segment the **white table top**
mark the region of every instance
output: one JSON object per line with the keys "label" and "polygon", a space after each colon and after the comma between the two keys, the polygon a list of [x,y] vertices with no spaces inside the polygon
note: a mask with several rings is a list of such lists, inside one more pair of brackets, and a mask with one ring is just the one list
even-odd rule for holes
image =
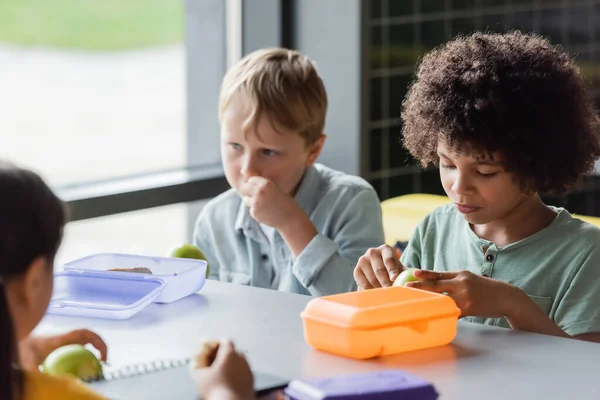
{"label": "white table top", "polygon": [[46,316],[36,331],[41,334],[56,333],[78,328],[92,329],[101,335],[109,345],[109,362],[116,366],[159,359],[183,358],[191,355],[202,338],[233,338],[238,347],[246,351],[249,361],[254,369],[288,378],[315,376],[329,376],[391,368],[399,368],[432,382],[441,395],[439,399],[600,399],[600,344],[558,338],[460,322],[457,336],[451,345],[365,361],[357,361],[327,354],[312,349],[305,343],[300,315],[310,297],[268,290],[209,281],[200,293],[166,305],[152,305],[130,319],[121,321],[53,316]]}

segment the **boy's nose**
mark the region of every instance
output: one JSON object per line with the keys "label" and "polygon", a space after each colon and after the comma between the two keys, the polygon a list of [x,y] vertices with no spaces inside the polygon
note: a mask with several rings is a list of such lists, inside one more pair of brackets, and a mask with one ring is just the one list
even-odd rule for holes
{"label": "boy's nose", "polygon": [[260,176],[260,171],[256,164],[253,160],[249,158],[243,162],[241,170],[241,174],[247,178],[251,177],[252,176]]}
{"label": "boy's nose", "polygon": [[461,176],[457,176],[452,185],[452,190],[455,194],[462,195],[468,194],[473,191],[472,190],[470,182],[468,180]]}

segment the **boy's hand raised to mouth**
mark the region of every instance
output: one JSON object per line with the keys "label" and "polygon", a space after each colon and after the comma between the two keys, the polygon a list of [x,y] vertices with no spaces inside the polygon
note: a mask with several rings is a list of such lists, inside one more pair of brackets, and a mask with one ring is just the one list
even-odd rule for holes
{"label": "boy's hand raised to mouth", "polygon": [[253,176],[248,179],[246,183],[242,184],[239,189],[245,206],[249,208],[251,216],[258,222],[278,229],[287,223],[291,218],[296,218],[300,215],[304,215],[303,211],[293,197],[284,192],[273,182],[263,177]]}
{"label": "boy's hand raised to mouth", "polygon": [[294,256],[298,257],[303,250],[318,233],[316,229],[308,217],[292,196],[284,192],[273,182],[263,177],[253,176],[240,186],[239,191],[245,206],[249,208],[251,216],[258,222],[273,227],[281,234]]}

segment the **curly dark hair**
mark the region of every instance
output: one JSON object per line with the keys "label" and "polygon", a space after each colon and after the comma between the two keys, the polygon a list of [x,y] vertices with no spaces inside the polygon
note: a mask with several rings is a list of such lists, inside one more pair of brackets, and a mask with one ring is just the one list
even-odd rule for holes
{"label": "curly dark hair", "polygon": [[600,120],[586,93],[585,85],[578,68],[571,57],[538,35],[513,31],[505,34],[479,33],[459,37],[433,50],[422,59],[413,82],[403,103],[401,116],[403,121],[403,145],[424,166],[438,163],[437,148],[438,140],[442,139],[458,154],[483,154],[488,156],[497,151],[504,157],[504,169],[515,174],[523,190],[544,193],[564,193],[583,175],[593,170],[594,162],[600,155]]}

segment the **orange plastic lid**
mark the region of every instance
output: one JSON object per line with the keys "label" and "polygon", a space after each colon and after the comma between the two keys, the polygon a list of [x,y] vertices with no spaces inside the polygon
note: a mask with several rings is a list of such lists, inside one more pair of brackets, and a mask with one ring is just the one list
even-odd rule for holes
{"label": "orange plastic lid", "polygon": [[418,320],[427,320],[451,316],[458,316],[460,312],[452,298],[448,296],[407,287],[390,287],[377,289],[339,294],[312,299],[307,305],[302,313],[302,317],[322,321],[330,324],[353,329],[373,329],[385,326],[402,324]]}

